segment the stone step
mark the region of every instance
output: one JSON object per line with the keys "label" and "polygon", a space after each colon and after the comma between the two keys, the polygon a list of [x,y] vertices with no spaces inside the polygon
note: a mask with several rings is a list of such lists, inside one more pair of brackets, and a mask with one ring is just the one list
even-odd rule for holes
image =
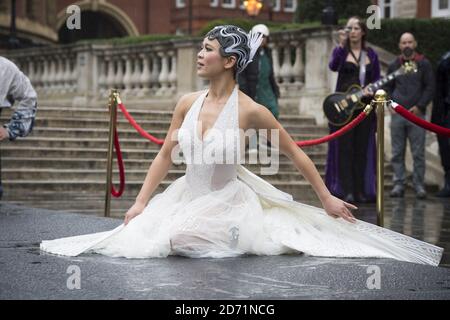
{"label": "stone step", "polygon": [[[75,159],[53,158],[41,158],[31,159],[4,157],[2,159],[4,178],[6,174],[20,174],[25,171],[36,172],[43,171],[74,170],[81,171],[96,170],[106,174],[106,159]],[[144,177],[153,160],[128,159],[124,161],[125,169],[127,180],[129,177],[128,173],[132,171],[140,171]],[[246,164],[243,166],[258,175],[260,175],[264,178],[272,175],[264,174],[263,168],[267,168],[267,165],[255,164]],[[292,171],[297,172],[296,167],[289,161],[278,163],[278,172],[283,173]],[[385,178],[392,176],[392,169],[390,164],[386,162],[385,169]],[[325,162],[316,162],[315,165],[319,172],[325,172]],[[171,170],[180,170],[185,172],[186,168],[185,164],[172,165]],[[113,165],[114,175],[117,175],[117,162],[114,160]]]}
{"label": "stone step", "polygon": [[[25,198],[29,198],[30,190],[39,190],[40,195],[44,198],[46,194],[54,196],[61,195],[62,190],[66,193],[78,193],[78,197],[86,193],[90,195],[104,196],[105,192],[105,182],[97,181],[84,181],[62,180],[43,181],[25,180],[19,181],[3,180],[4,192],[4,201],[12,201],[16,197]],[[303,180],[285,182],[287,181],[264,179],[277,188],[292,195],[294,199],[299,200],[317,198],[310,185],[307,181]],[[142,181],[127,181],[123,197],[136,197],[142,186]],[[154,195],[164,191],[172,182],[165,180],[157,187]],[[392,187],[392,183],[387,180],[384,186],[385,191],[389,191]]]}
{"label": "stone step", "polygon": [[[75,108],[71,107],[67,108],[39,106],[38,109],[37,117],[45,119],[48,118],[74,118],[97,119],[102,119],[109,120],[109,112],[107,108]],[[163,110],[141,109],[129,109],[128,112],[137,120],[141,119],[146,120],[158,120],[171,121],[173,113],[173,111]],[[309,116],[294,114],[281,114],[279,120],[283,125],[288,124],[296,124],[315,125],[315,120],[313,117]],[[4,110],[0,119],[5,120],[10,118],[12,110]],[[124,117],[120,109],[119,108],[118,113],[119,119]]]}
{"label": "stone step", "polygon": [[[38,109],[37,116],[41,118],[45,118],[49,117],[54,118],[63,118],[72,117],[77,118],[81,117],[89,119],[109,119],[109,111],[107,107],[101,108],[61,108],[55,107],[39,106]],[[166,120],[171,120],[173,113],[172,111],[164,110],[147,110],[131,109],[127,111],[137,119],[143,119]],[[123,117],[122,113],[119,108],[118,112],[118,116]]]}
{"label": "stone step", "polygon": [[[57,127],[61,128],[108,128],[109,120],[95,119],[71,118],[41,118],[37,117],[35,123],[36,127],[49,127],[53,128]],[[150,133],[156,130],[163,130],[167,132],[170,126],[170,121],[162,120],[136,120],[142,129]],[[284,129],[290,134],[299,133],[314,133],[319,134],[325,131],[322,127],[311,125],[304,125],[300,123],[298,124],[291,124],[283,125]],[[133,128],[132,127],[127,120],[118,120],[117,125],[118,130]]]}
{"label": "stone step", "polygon": [[[86,169],[73,167],[69,169],[51,168],[4,168],[2,171],[2,179],[14,181],[29,180],[41,181],[50,180],[57,180],[102,181],[106,179],[106,168],[98,169]],[[277,170],[273,172],[276,174],[267,175],[260,171],[259,168],[248,168],[249,170],[256,169],[254,173],[265,179],[287,181],[298,181],[306,179],[294,168],[288,168],[288,170]],[[125,181],[143,181],[146,175],[148,168],[138,169],[125,168]],[[184,175],[186,170],[178,168],[171,168],[164,179],[172,181]],[[113,181],[118,182],[119,174],[116,166],[113,171]],[[391,179],[393,175],[389,172],[385,174],[385,179]],[[325,173],[323,167],[318,169],[323,178]]]}
{"label": "stone step", "polygon": [[[2,173],[2,179],[6,181],[14,181],[19,182],[23,180],[47,181],[48,180],[76,180],[81,182],[84,181],[104,181],[106,178],[106,169],[101,170],[69,169],[33,169],[4,169]],[[262,175],[262,178],[269,180],[273,180],[274,179],[286,182],[306,180],[298,171],[279,171],[273,175]],[[125,174],[125,183],[129,180],[143,182],[146,176],[147,170],[126,169]],[[172,181],[185,175],[185,170],[175,169],[171,169],[166,176],[165,179]],[[113,182],[118,185],[119,182],[119,173],[115,170],[113,173]],[[391,181],[392,179],[392,173],[385,173],[385,179]],[[325,175],[325,171],[319,171],[319,172],[324,180]],[[256,173],[261,174],[258,170]]]}
{"label": "stone step", "polygon": [[[41,94],[38,92],[39,101],[38,102],[38,108],[42,106],[67,109],[90,108],[97,109],[106,108],[109,102],[108,95],[95,101],[91,101],[86,103],[82,103],[78,102],[74,104],[73,98],[66,99],[57,97],[53,97],[49,94]],[[150,96],[147,98],[134,101],[131,101],[132,98],[122,97],[122,100],[127,108],[131,110],[154,110],[173,111],[176,105],[177,100],[173,98],[159,98],[155,99]]]}
{"label": "stone step", "polygon": [[[52,169],[95,169],[106,170],[106,158],[102,159],[88,158],[63,158],[59,157],[51,158],[47,157],[37,158],[30,158],[12,157],[2,156],[2,163],[4,170],[9,169],[30,169],[35,168],[51,170]],[[125,170],[147,170],[152,162],[152,159],[128,159],[124,160]],[[280,171],[296,170],[291,161],[282,161],[278,163]],[[248,163],[243,165],[250,170],[257,173],[260,172],[261,167],[267,167],[267,165],[255,164]],[[325,166],[325,162],[316,162],[315,164],[319,171],[323,171]],[[172,165],[174,169],[185,170],[186,166],[185,164]],[[117,168],[117,163],[115,159],[113,163],[113,169]]]}
{"label": "stone step", "polygon": [[[107,148],[61,148],[37,147],[17,148],[9,144],[9,145],[2,146],[2,156],[8,157],[25,158],[29,159],[32,158],[39,158],[46,157],[53,158],[57,157],[70,158],[85,158],[106,159],[107,155]],[[154,159],[154,158],[160,150],[154,149],[121,149],[124,160],[125,159]],[[305,152],[311,158],[313,162],[319,161],[323,162],[326,157],[326,153],[305,148]],[[287,161],[288,159],[285,155],[281,154],[279,156],[280,161]]]}
{"label": "stone step", "polygon": [[[108,136],[108,128],[51,128],[35,127],[30,135],[24,139],[19,138],[15,141],[24,141],[32,139],[34,141],[40,138],[51,138],[65,140],[66,138],[70,138],[82,141],[82,140],[103,139],[107,142]],[[141,141],[144,143],[149,140],[144,138],[133,128],[129,129],[123,129],[119,130],[119,138],[121,142],[125,139],[136,139]],[[320,138],[328,134],[325,130],[319,133],[310,133],[306,131],[298,134],[295,133],[290,135],[294,141],[301,141]],[[159,139],[165,139],[167,132],[166,130],[153,130],[148,132]],[[326,150],[326,144],[321,145],[306,147],[303,149],[321,149]],[[152,147],[159,148],[158,145],[152,143]],[[8,144],[8,140],[3,143]],[[9,144],[14,145],[14,142]]]}
{"label": "stone step", "polygon": [[[108,145],[108,139],[107,135],[100,137],[76,137],[72,136],[68,137],[63,137],[59,135],[51,136],[39,136],[35,134],[24,138],[18,138],[13,142],[5,141],[5,146],[7,145],[11,147],[22,148],[26,148],[36,146],[54,148],[101,148]],[[138,149],[160,149],[161,146],[135,134],[130,132],[125,134],[126,133],[119,132],[119,139],[121,148]],[[321,135],[313,134],[297,134],[292,136],[293,139],[302,141],[306,140],[315,139],[322,137]],[[313,151],[313,149],[326,151],[326,145],[321,146],[313,146],[307,148]],[[133,138],[128,138],[128,136],[133,136]],[[165,136],[161,138],[165,140]]]}

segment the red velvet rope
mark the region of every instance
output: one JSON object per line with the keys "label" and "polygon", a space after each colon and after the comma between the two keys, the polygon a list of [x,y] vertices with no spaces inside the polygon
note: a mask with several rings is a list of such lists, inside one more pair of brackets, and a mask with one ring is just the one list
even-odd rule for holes
{"label": "red velvet rope", "polygon": [[394,102],[392,104],[393,109],[399,114],[406,119],[421,127],[425,129],[433,132],[439,135],[450,137],[450,129],[445,128],[434,124],[424,120],[416,116],[412,113],[402,106]]}
{"label": "red velvet rope", "polygon": [[[332,140],[344,134],[352,129],[362,121],[366,118],[367,114],[365,112],[361,112],[354,120],[339,130],[334,133],[318,139],[302,141],[296,141],[296,143],[299,147],[303,147],[315,145],[327,142]],[[119,103],[118,106],[126,118],[130,123],[138,132],[141,136],[159,145],[163,145],[164,141],[163,139],[159,139],[148,133],[141,127],[129,113],[123,104],[124,103]]]}
{"label": "red velvet rope", "polygon": [[141,127],[137,123],[135,120],[129,113],[123,104],[124,103],[119,103],[118,106],[126,118],[130,123],[138,132],[141,136],[159,145],[163,145],[164,141],[163,139],[159,139],[148,133]]}
{"label": "red velvet rope", "polygon": [[321,144],[322,143],[328,142],[339,137],[340,136],[346,133],[352,129],[365,119],[368,115],[364,112],[361,112],[352,122],[348,123],[348,124],[337,131],[331,134],[318,139],[302,141],[296,141],[296,143],[299,147],[303,147]]}
{"label": "red velvet rope", "polygon": [[120,197],[123,194],[125,186],[125,178],[124,165],[121,151],[120,147],[119,136],[118,138],[117,128],[115,128],[114,133],[114,146],[116,151],[117,161],[119,169],[120,184],[119,185],[119,191],[116,191],[112,182],[111,183],[111,192],[112,196],[116,197]]}

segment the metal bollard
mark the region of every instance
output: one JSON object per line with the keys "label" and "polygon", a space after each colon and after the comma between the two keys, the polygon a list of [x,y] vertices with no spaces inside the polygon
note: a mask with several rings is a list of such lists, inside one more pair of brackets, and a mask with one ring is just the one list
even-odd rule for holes
{"label": "metal bollard", "polygon": [[383,90],[377,90],[375,94],[373,102],[376,106],[377,122],[377,141],[376,145],[377,149],[377,195],[376,203],[377,219],[377,225],[383,227],[384,225],[384,109],[387,104],[387,93]]}
{"label": "metal bollard", "polygon": [[112,188],[112,174],[114,139],[114,132],[116,127],[117,111],[118,97],[118,93],[117,89],[112,89],[109,96],[109,103],[108,105],[110,114],[109,131],[108,149],[107,158],[106,186],[105,207],[104,213],[104,217],[109,217],[110,215],[111,192]]}

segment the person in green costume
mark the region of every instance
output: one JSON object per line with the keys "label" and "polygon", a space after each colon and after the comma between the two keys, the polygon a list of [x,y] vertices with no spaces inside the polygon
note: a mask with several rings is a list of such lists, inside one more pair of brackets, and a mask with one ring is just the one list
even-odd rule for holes
{"label": "person in green costume", "polygon": [[247,67],[239,76],[238,81],[240,90],[246,94],[255,101],[263,105],[269,109],[276,119],[279,119],[279,115],[278,98],[280,97],[279,88],[275,81],[271,51],[268,47],[269,30],[267,26],[263,24],[257,24],[252,29],[253,34],[257,32],[262,34],[264,39],[259,49],[255,55],[252,62]]}

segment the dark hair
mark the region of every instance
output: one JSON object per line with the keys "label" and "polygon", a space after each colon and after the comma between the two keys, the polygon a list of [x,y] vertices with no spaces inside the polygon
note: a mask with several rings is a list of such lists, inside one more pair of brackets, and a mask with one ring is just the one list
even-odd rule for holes
{"label": "dark hair", "polygon": [[[362,49],[366,49],[366,41],[368,33],[368,29],[366,24],[364,20],[358,16],[353,16],[349,18],[347,22],[353,19],[356,20],[358,20],[358,25],[361,29],[364,34],[363,35],[361,41],[361,45]],[[350,47],[350,40],[351,39],[347,38],[345,45],[348,50]]]}

